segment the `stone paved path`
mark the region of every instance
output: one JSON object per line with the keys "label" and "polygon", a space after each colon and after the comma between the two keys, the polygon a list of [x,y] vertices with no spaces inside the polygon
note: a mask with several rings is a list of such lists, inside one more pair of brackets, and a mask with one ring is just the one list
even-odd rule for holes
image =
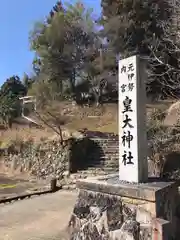
{"label": "stone paved path", "polygon": [[61,240],[66,239],[64,230],[66,227],[73,209],[75,202],[77,198],[77,192],[72,192],[60,191],[55,193],[31,198],[19,201],[5,205],[0,205],[0,240]]}

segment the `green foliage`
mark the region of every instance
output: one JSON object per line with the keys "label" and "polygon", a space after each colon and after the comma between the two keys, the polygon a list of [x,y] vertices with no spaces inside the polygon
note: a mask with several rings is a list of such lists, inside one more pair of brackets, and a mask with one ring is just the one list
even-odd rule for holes
{"label": "green foliage", "polygon": [[102,0],[103,11],[104,21],[103,20],[104,28],[104,33],[107,34],[108,39],[114,48],[116,53],[120,53],[126,56],[133,53],[149,53],[149,49],[147,44],[152,44],[153,36],[155,33],[155,36],[160,37],[164,32],[163,26],[164,22],[167,26],[167,20],[170,16],[171,12],[170,7],[166,1],[154,1],[144,0],[146,1],[138,0],[134,1],[130,0],[120,1],[114,1]]}
{"label": "green foliage", "polygon": [[0,117],[4,124],[8,124],[10,127],[13,118],[18,116],[20,113],[20,104],[19,97],[26,95],[27,91],[26,87],[23,85],[18,76],[13,76],[6,80],[6,81],[2,86],[0,90]]}
{"label": "green foliage", "polygon": [[39,108],[41,109],[47,105],[49,101],[53,100],[52,97],[54,92],[53,91],[50,84],[48,82],[44,81],[38,81],[36,82],[35,82],[29,90],[28,93],[28,95],[36,96],[37,104],[37,108]]}
{"label": "green foliage", "polygon": [[[43,23],[39,22],[35,24],[33,31],[30,34],[31,49],[37,53],[33,63],[36,72],[38,76],[38,81],[49,83],[50,89],[50,95],[53,87],[53,97],[61,98],[68,92],[73,93],[75,88],[75,79],[85,67],[85,65],[89,59],[89,55],[92,55],[92,51],[95,35],[94,22],[92,18],[92,9],[85,9],[82,5],[78,4],[73,5],[69,4],[67,5],[66,9],[59,3],[58,3],[47,18],[47,22]],[[66,88],[69,86],[70,91]]]}
{"label": "green foliage", "polygon": [[[29,37],[31,49],[35,54],[33,62],[34,76],[29,76],[25,73],[21,82],[18,77],[11,77],[2,87],[0,92],[1,104],[1,115],[13,115],[9,112],[16,111],[18,104],[18,97],[26,94],[35,95],[40,106],[42,106],[53,100],[71,99],[79,91],[89,91],[95,95],[94,87],[99,88],[97,92],[103,94],[100,85],[102,79],[110,80],[109,76],[113,71],[117,76],[117,57],[124,58],[138,53],[145,60],[147,60],[147,71],[148,75],[147,88],[147,92],[157,98],[164,98],[167,96],[175,96],[179,91],[179,87],[180,77],[179,73],[180,67],[180,57],[179,30],[178,26],[179,16],[179,5],[178,1],[173,2],[166,0],[157,1],[153,0],[113,0],[101,0],[102,10],[102,17],[98,20],[93,17],[93,10],[85,7],[79,1],[75,4],[63,4],[59,0],[55,5],[44,20],[35,23]],[[80,86],[76,87],[79,81]]]}
{"label": "green foliage", "polygon": [[32,84],[34,83],[34,79],[30,77],[25,73],[24,74],[24,75],[22,79],[22,82],[25,87],[27,90],[31,88]]}
{"label": "green foliage", "polygon": [[177,93],[177,87],[179,91],[179,87],[179,54],[178,27],[177,20],[179,16],[177,1],[172,3],[171,1],[164,0],[160,1],[144,0],[138,0],[134,1],[130,0],[119,1],[101,0],[102,10],[102,17],[101,21],[104,27],[102,35],[108,38],[109,46],[113,48],[115,54],[119,55],[123,58],[136,54],[140,54],[143,59],[147,60],[148,74],[147,90],[149,94],[154,94],[156,98],[159,98]]}
{"label": "green foliage", "polygon": [[25,87],[20,80],[21,79],[17,76],[13,76],[11,77],[5,81],[3,85],[1,86],[0,93],[0,97],[2,97],[6,95],[7,96],[11,98],[14,96],[24,96],[26,93],[26,89]]}

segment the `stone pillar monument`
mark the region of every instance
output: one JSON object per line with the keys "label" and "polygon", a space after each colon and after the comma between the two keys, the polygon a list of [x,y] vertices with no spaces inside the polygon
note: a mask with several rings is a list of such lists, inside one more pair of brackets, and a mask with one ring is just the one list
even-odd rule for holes
{"label": "stone pillar monument", "polygon": [[145,66],[138,56],[133,56],[126,59],[119,61],[119,179],[130,182],[146,182],[148,178],[147,155],[146,123],[146,92],[145,88],[146,78]]}
{"label": "stone pillar monument", "polygon": [[87,239],[92,240],[162,240],[179,239],[180,229],[180,223],[179,219],[180,215],[178,208],[180,202],[178,190],[179,182],[167,182],[160,179],[156,179],[148,178],[147,159],[146,151],[147,149],[146,130],[145,113],[146,115],[145,69],[142,62],[138,56],[132,56],[119,62],[119,172],[115,174],[104,177],[88,178],[84,180],[78,180],[76,184],[79,191],[79,195],[69,222],[68,229],[70,235],[68,239],[75,240],[83,240]]}

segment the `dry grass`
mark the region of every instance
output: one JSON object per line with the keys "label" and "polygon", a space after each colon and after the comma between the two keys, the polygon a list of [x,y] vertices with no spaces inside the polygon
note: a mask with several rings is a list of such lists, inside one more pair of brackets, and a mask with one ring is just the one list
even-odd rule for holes
{"label": "dry grass", "polygon": [[31,139],[35,141],[39,141],[43,138],[47,138],[51,136],[52,136],[53,133],[49,130],[47,129],[43,130],[37,129],[31,129],[27,127],[28,128],[22,127],[24,128],[19,128],[10,130],[6,130],[0,131],[0,142],[1,147],[8,144],[11,141],[26,141]]}
{"label": "dry grass", "polygon": [[[71,131],[77,131],[83,128],[86,128],[93,131],[98,131],[113,132],[118,133],[117,114],[117,105],[110,104],[102,108],[82,108],[72,107],[72,105],[64,105],[64,109],[68,110],[66,114],[68,121],[62,127],[68,129]],[[55,134],[51,129],[47,128],[42,130],[40,129],[30,128],[25,126],[22,126],[15,124],[12,130],[0,130],[0,142],[7,143],[12,140],[15,141],[20,139],[25,140],[29,139],[33,139],[34,141],[38,141],[43,138],[48,138]],[[61,108],[62,110],[62,105]]]}
{"label": "dry grass", "polygon": [[[86,128],[89,130],[93,131],[112,132],[118,134],[118,106],[115,104],[106,104],[101,108],[91,108],[87,107],[83,108],[75,106],[67,102],[65,103],[56,104],[56,108],[57,114],[62,113],[65,115],[68,120],[65,123],[63,127],[72,131],[76,130],[77,131],[81,129]],[[48,138],[54,135],[54,133],[51,129],[45,128],[44,130],[26,127],[27,126],[16,126],[11,130],[0,130],[0,142],[7,142],[11,140],[22,139],[22,140],[33,139],[34,141],[38,141],[43,138]],[[173,103],[171,102],[161,102],[163,103],[151,104],[147,104],[147,112],[151,111],[153,108],[157,108],[166,109]]]}
{"label": "dry grass", "polygon": [[[71,131],[77,131],[83,128],[86,128],[92,131],[96,131],[113,132],[117,133],[118,131],[117,116],[117,106],[112,105],[108,105],[102,109],[88,108],[77,108],[65,114],[67,116],[68,114],[68,120],[63,126],[63,128],[68,129]],[[54,132],[50,129],[46,127],[42,130],[43,129],[30,128],[27,126],[16,125],[18,124],[14,125],[12,130],[0,130],[0,142],[4,144],[5,144],[13,140],[13,141],[26,140],[31,139],[35,141],[39,141],[43,138],[48,138],[54,135]],[[93,116],[95,115],[100,115],[98,116]]]}
{"label": "dry grass", "polygon": [[83,128],[87,128],[89,130],[93,131],[111,132],[118,133],[118,116],[117,105],[110,104],[100,109],[94,109],[93,113],[93,109],[87,108],[85,108],[81,110],[81,115],[79,111],[79,115],[80,116],[76,115],[70,119],[69,123],[66,124],[66,127],[72,130],[78,130]]}

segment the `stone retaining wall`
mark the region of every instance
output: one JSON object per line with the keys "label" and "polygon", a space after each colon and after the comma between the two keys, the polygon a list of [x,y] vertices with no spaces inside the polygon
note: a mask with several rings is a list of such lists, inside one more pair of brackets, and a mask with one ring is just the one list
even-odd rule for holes
{"label": "stone retaining wall", "polygon": [[23,142],[10,144],[7,148],[1,150],[1,155],[3,155],[3,160],[5,167],[10,168],[13,170],[18,170],[21,172],[27,172],[38,177],[42,178],[53,177],[60,178],[64,171],[68,171],[71,173],[75,173],[85,171],[87,176],[96,173],[100,169],[104,174],[118,171],[118,137],[102,133],[98,134],[93,132],[93,135],[89,133],[84,134],[85,136],[77,139],[73,138],[70,138],[64,142],[64,145],[62,146],[57,139],[51,140],[43,140],[39,143],[35,143],[30,141]]}
{"label": "stone retaining wall", "polygon": [[45,178],[49,176],[56,176],[60,175],[62,171],[68,170],[68,164],[70,156],[70,147],[68,143],[63,146],[57,141],[43,141],[39,143],[29,142],[22,142],[21,147],[17,150],[17,145],[10,149],[9,148],[3,157],[5,167],[10,168],[11,170],[30,173],[32,175],[36,176],[40,178]]}
{"label": "stone retaining wall", "polygon": [[74,166],[78,169],[82,168],[85,162],[86,156],[88,156],[90,151],[92,152],[92,148],[93,146],[92,141],[87,138],[76,139],[71,137],[62,144],[57,140],[49,140],[43,141],[39,143],[29,142],[21,142],[21,146],[14,145],[9,147],[9,148],[4,150],[2,160],[4,163],[5,167],[10,168],[13,170],[18,170],[21,172],[27,172],[31,174],[40,178],[57,177],[55,178],[59,179],[63,176],[64,172],[68,171],[68,172],[73,170]]}

